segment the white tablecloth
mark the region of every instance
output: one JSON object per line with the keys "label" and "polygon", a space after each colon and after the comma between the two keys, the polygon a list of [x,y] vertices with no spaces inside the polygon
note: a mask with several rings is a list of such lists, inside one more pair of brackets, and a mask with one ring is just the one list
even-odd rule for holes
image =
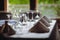
{"label": "white tablecloth", "polygon": [[[31,27],[33,27],[34,22],[31,22],[31,23],[30,22],[26,22],[29,23],[25,28],[26,29],[24,32],[26,32],[26,33],[23,34],[16,34],[8,37],[12,37],[12,38],[49,38],[56,22],[56,20],[52,20],[52,22],[50,23],[50,27],[48,27],[50,30],[48,33],[32,33],[28,31]],[[37,21],[36,21],[37,22]],[[27,31],[27,32],[26,31]]]}

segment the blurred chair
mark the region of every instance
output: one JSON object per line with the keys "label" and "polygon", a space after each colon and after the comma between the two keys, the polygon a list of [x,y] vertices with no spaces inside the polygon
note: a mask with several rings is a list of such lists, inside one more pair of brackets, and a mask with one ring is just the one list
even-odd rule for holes
{"label": "blurred chair", "polygon": [[[12,15],[10,12],[0,11],[0,20],[2,20],[11,19]],[[10,17],[9,19],[7,15],[10,15]]]}

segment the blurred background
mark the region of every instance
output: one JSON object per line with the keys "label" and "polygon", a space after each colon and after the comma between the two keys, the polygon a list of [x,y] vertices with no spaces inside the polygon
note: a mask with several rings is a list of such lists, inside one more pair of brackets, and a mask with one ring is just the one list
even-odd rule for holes
{"label": "blurred background", "polygon": [[[44,15],[51,17],[60,16],[60,0],[38,0],[38,6],[37,8],[43,16]],[[29,0],[8,0],[8,7],[7,8],[9,12],[10,10],[13,14],[15,9],[16,10],[17,10],[18,13],[18,10],[23,9],[27,11],[28,11],[30,7],[29,6],[29,2],[30,4]]]}

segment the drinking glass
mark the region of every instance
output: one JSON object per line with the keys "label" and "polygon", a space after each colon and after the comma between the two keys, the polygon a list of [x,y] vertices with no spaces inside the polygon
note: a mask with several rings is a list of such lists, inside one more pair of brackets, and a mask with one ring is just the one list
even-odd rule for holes
{"label": "drinking glass", "polygon": [[37,19],[41,18],[38,16],[39,11],[37,9],[36,14],[38,14],[34,17]]}
{"label": "drinking glass", "polygon": [[21,16],[20,21],[22,26],[25,26],[26,24],[26,18],[27,20],[26,16],[27,15],[23,13]]}
{"label": "drinking glass", "polygon": [[11,17],[11,15],[9,14],[7,14],[8,19],[12,18]]}
{"label": "drinking glass", "polygon": [[27,21],[29,21],[29,12],[25,12],[27,13]]}
{"label": "drinking glass", "polygon": [[34,11],[31,11],[32,15],[32,19],[30,20],[34,21],[33,15]]}

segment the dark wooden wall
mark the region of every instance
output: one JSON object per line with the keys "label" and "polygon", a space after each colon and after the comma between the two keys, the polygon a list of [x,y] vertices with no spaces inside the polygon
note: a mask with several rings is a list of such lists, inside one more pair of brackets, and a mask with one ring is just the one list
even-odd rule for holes
{"label": "dark wooden wall", "polygon": [[30,10],[36,10],[37,8],[37,0],[30,0]]}
{"label": "dark wooden wall", "polygon": [[4,0],[0,0],[0,11],[3,11],[4,9]]}

